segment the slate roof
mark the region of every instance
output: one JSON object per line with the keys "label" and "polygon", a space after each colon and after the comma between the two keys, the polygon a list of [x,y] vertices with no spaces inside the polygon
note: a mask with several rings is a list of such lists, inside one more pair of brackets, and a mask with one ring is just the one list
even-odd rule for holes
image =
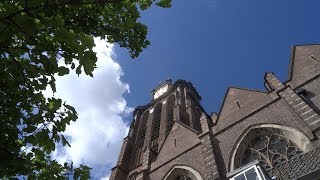
{"label": "slate roof", "polygon": [[276,176],[276,179],[308,179],[310,180],[319,177],[320,171],[320,148],[319,148],[293,158],[289,161],[285,163],[279,165],[272,169],[267,172],[270,178],[271,177]]}

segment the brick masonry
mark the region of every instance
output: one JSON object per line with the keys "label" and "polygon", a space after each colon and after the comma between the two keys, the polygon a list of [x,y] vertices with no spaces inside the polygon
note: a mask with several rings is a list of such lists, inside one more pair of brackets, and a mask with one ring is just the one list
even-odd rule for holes
{"label": "brick masonry", "polygon": [[[167,81],[162,83],[153,90],[153,94],[168,84],[169,89],[158,97],[153,99],[149,104],[137,108],[134,113],[135,117],[128,136],[124,141],[117,164],[112,170],[110,179],[121,180],[131,179],[148,180],[174,179],[180,177],[188,177],[192,179],[227,179],[226,174],[241,166],[241,159],[244,151],[253,137],[252,132],[258,129],[272,129],[274,133],[292,141],[303,151],[302,155],[286,161],[266,173],[270,176],[276,176],[280,179],[292,178],[315,177],[320,174],[318,165],[320,141],[319,142],[320,132],[320,45],[305,45],[301,46],[294,46],[292,50],[288,81],[282,82],[272,73],[266,73],[264,77],[266,91],[261,91],[235,87],[230,87],[227,91],[219,113],[212,113],[210,117],[200,105],[201,97],[190,82],[181,80],[175,82]],[[154,115],[154,107],[161,102],[161,116],[160,129],[157,140],[158,148],[154,149],[150,147],[150,137],[153,131]],[[139,127],[142,122],[142,116],[143,112],[150,112],[146,120],[146,135],[144,140],[143,147],[140,151],[134,151],[139,133]],[[173,112],[173,126],[168,126],[169,112]],[[168,96],[174,97],[174,106],[168,106]],[[142,160],[135,164],[129,162],[138,157]]]}

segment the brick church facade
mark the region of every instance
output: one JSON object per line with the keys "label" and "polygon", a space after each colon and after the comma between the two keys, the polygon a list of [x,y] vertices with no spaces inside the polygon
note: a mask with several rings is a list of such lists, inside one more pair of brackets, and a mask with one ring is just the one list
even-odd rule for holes
{"label": "brick church facade", "polygon": [[320,57],[320,45],[293,46],[292,50],[288,81],[280,82],[273,73],[266,73],[264,77],[265,91],[261,91],[234,87],[228,88],[219,113],[206,114],[200,103],[201,98],[193,85],[189,81],[179,80],[173,83],[169,80],[162,83],[152,91],[153,98],[150,103],[144,106],[137,107],[133,113],[134,117],[128,135],[124,140],[117,164],[112,170],[110,180],[196,180],[219,179],[249,180],[254,179],[318,179],[320,174]]}

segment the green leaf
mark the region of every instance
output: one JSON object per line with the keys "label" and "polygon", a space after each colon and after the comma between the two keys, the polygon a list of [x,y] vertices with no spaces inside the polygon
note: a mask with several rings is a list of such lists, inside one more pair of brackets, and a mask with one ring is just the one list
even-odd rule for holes
{"label": "green leaf", "polygon": [[64,147],[66,144],[69,146],[70,148],[71,146],[68,141],[67,141],[63,135],[61,135],[61,139]]}
{"label": "green leaf", "polygon": [[81,173],[79,169],[76,169],[74,172],[73,180],[74,179],[78,179],[80,177]]}
{"label": "green leaf", "polygon": [[24,129],[25,132],[30,133],[34,132],[37,128],[38,127],[32,126],[31,125],[25,128]]}
{"label": "green leaf", "polygon": [[58,67],[58,75],[61,76],[68,74],[69,74],[69,69],[65,67],[61,66],[62,67]]}
{"label": "green leaf", "polygon": [[76,69],[76,74],[79,75],[81,74],[81,67],[83,66],[79,65]]}
{"label": "green leaf", "polygon": [[171,0],[161,0],[156,4],[159,6],[165,8],[170,8],[171,6]]}
{"label": "green leaf", "polygon": [[77,113],[74,107],[70,106],[71,105],[64,104],[64,106],[68,109],[72,111],[72,113],[77,114]]}
{"label": "green leaf", "polygon": [[40,24],[40,20],[36,18],[35,17],[34,21],[36,24]]}

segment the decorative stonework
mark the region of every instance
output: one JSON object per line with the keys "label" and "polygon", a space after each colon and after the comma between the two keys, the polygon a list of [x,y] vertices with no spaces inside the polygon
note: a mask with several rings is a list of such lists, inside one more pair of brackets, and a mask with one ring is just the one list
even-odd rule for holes
{"label": "decorative stonework", "polygon": [[195,180],[185,175],[179,175],[181,174],[177,175],[178,176],[174,179],[177,180]]}
{"label": "decorative stonework", "polygon": [[273,167],[278,165],[284,162],[288,161],[293,157],[297,155],[302,153],[302,152],[299,147],[298,147],[291,141],[284,137],[278,135],[272,134],[265,134],[256,137],[253,139],[245,151],[242,160],[242,165],[244,165],[254,160],[259,160],[262,166],[267,170],[272,169]]}
{"label": "decorative stonework", "polygon": [[276,165],[286,161],[297,154],[303,153],[307,152],[313,148],[310,145],[310,140],[302,133],[290,127],[272,124],[262,124],[260,125],[253,126],[246,131],[239,139],[237,143],[234,147],[235,149],[231,157],[230,168],[231,171],[235,169],[240,167],[245,164],[256,159],[260,161],[266,169],[270,169]]}
{"label": "decorative stonework", "polygon": [[168,174],[164,177],[164,180],[203,180],[203,179],[199,172],[192,168],[187,166],[181,165],[176,165],[176,166],[172,168]]}

